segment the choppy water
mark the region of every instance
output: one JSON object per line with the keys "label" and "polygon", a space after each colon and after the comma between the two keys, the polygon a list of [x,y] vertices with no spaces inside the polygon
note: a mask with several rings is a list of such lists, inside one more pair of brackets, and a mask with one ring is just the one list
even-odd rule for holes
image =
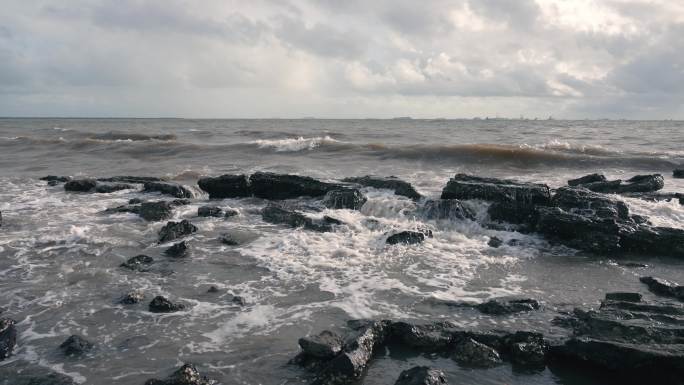
{"label": "choppy water", "polygon": [[[459,172],[545,182],[556,188],[569,178],[600,171],[612,178],[658,172],[666,175],[666,191],[684,191],[684,180],[670,179],[672,168],[684,166],[684,122],[559,121],[335,120],[246,120],[0,119],[0,207],[4,222],[0,230],[0,307],[18,323],[20,345],[14,358],[0,362],[1,374],[41,365],[70,375],[80,382],[90,384],[141,384],[147,377],[166,375],[182,361],[196,362],[202,371],[225,384],[301,384],[303,371],[285,364],[298,350],[296,339],[308,333],[343,327],[346,319],[366,317],[420,320],[451,320],[465,327],[535,329],[553,333],[548,323],[553,311],[493,319],[468,310],[432,305],[430,299],[478,300],[515,294],[544,300],[550,309],[595,306],[606,290],[644,291],[636,276],[650,274],[684,282],[684,263],[667,259],[648,259],[648,269],[625,269],[610,259],[585,257],[531,235],[485,229],[473,221],[425,221],[415,213],[415,203],[382,190],[364,189],[369,201],[360,211],[324,211],[349,224],[340,231],[322,234],[265,224],[257,212],[267,203],[257,199],[229,199],[213,203],[240,211],[233,219],[196,218],[197,208],[208,201],[202,195],[175,211],[175,219],[189,218],[200,230],[190,238],[192,257],[177,261],[162,256],[156,235],[163,223],[149,223],[132,214],[101,215],[101,210],[151,195],[128,191],[105,194],[66,194],[61,186],[49,187],[37,178],[48,174],[82,176],[140,175],[163,176],[192,186],[199,176],[264,170],[309,175],[326,180],[367,174],[396,175],[409,181],[426,196],[438,196],[448,178]],[[603,383],[552,369],[537,373],[516,373],[506,366],[491,371],[463,370],[450,360],[392,352],[374,362],[365,384],[393,384],[398,370],[429,361],[447,371],[453,383],[506,384],[574,384]],[[631,211],[649,216],[656,224],[684,228],[684,209],[676,202],[648,202],[627,198]],[[418,246],[386,246],[383,241],[388,230],[420,226],[432,228],[435,237]],[[56,348],[70,334],[83,334],[98,344],[95,353],[81,360],[64,359]],[[186,311],[164,315],[148,313],[145,304],[158,293],[190,305]],[[143,252],[157,261],[149,273],[133,273],[117,267],[128,258]],[[145,290],[147,302],[127,307],[116,304],[118,296],[132,289]],[[223,246],[217,239],[222,232],[234,232],[249,241],[240,247]],[[519,240],[518,245],[494,249],[486,245],[491,236]],[[243,308],[231,303],[229,293],[242,295],[249,303]],[[479,215],[487,215],[484,203],[468,202]],[[205,293],[210,284],[220,287],[221,294]]]}

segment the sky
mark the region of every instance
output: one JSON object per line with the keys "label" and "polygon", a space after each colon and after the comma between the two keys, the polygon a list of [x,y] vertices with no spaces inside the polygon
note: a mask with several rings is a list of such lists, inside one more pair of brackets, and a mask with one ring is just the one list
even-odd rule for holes
{"label": "sky", "polygon": [[386,118],[406,115],[418,118],[526,117],[660,119],[684,119],[684,0],[318,0],[239,1],[221,0],[73,0],[67,1],[3,0],[0,16],[0,116],[251,118],[292,118],[309,116],[331,118]]}

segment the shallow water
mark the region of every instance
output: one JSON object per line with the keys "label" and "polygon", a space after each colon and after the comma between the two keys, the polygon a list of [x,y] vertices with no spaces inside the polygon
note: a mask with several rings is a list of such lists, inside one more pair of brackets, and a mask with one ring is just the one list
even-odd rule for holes
{"label": "shallow water", "polygon": [[[298,352],[297,338],[324,329],[341,329],[350,318],[384,318],[418,320],[450,320],[464,327],[539,330],[548,335],[564,333],[548,325],[557,311],[596,306],[605,292],[613,290],[647,292],[637,279],[641,275],[653,275],[684,282],[684,262],[664,258],[628,259],[649,264],[645,269],[624,268],[611,259],[579,255],[571,249],[550,245],[538,236],[486,229],[470,220],[426,221],[416,212],[416,203],[383,190],[364,189],[369,200],[360,211],[326,210],[315,215],[330,215],[348,224],[332,234],[293,230],[263,222],[258,212],[267,202],[257,199],[227,199],[211,203],[240,211],[234,218],[197,218],[197,208],[208,201],[198,190],[192,204],[175,209],[174,220],[188,218],[200,229],[188,239],[193,255],[180,261],[164,257],[156,236],[163,223],[149,223],[132,214],[102,215],[102,211],[136,198],[151,199],[152,195],[127,190],[109,194],[67,194],[61,186],[50,187],[36,178],[49,174],[82,176],[139,175],[164,176],[192,186],[200,176],[263,170],[294,173],[328,179],[368,174],[395,175],[410,181],[421,193],[435,198],[452,175],[460,171],[483,176],[504,176],[561,186],[569,178],[600,171],[612,178],[659,172],[666,176],[666,191],[684,191],[684,181],[670,178],[672,168],[684,165],[684,122],[551,121],[245,120],[0,119],[0,210],[4,218],[0,233],[0,309],[18,321],[19,345],[13,358],[0,362],[0,374],[40,366],[70,374],[76,381],[89,384],[141,384],[147,377],[164,377],[182,362],[196,362],[202,372],[227,384],[300,384],[307,373],[286,363]],[[464,370],[445,357],[414,356],[395,348],[382,353],[370,368],[364,384],[392,384],[400,370],[427,361],[446,370],[453,383],[512,384],[578,384],[607,382],[550,368],[540,373],[519,373],[506,366],[491,371]],[[435,305],[434,299],[479,301],[498,296],[525,296],[543,300],[548,311],[508,317],[486,317],[467,309]],[[655,224],[684,228],[684,208],[676,202],[649,202],[625,198],[632,212],[649,216]],[[430,227],[435,236],[419,246],[388,246],[383,243],[389,230]],[[56,347],[70,334],[83,334],[98,345],[92,355],[80,360],[63,358]],[[164,315],[148,313],[145,305],[157,294],[189,305],[186,311]],[[148,254],[156,260],[150,272],[133,273],[117,266],[136,254]],[[123,307],[116,300],[130,289],[144,289],[147,298],[142,304]],[[224,231],[236,234],[247,243],[237,247],[224,246],[216,239]],[[495,249],[486,245],[492,235],[519,243]],[[243,296],[249,304],[241,308],[230,301],[230,293]],[[481,216],[487,215],[485,202],[467,202]],[[212,284],[222,289],[218,294],[205,293]]]}

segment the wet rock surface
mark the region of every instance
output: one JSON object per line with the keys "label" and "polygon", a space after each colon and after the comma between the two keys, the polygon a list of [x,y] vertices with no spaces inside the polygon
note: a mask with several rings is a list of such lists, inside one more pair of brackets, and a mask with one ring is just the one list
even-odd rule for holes
{"label": "wet rock surface", "polygon": [[648,289],[655,294],[667,297],[671,297],[679,299],[680,301],[684,301],[684,286],[679,285],[676,283],[674,283],[660,278],[647,276],[645,277],[641,277],[640,281],[648,286]]}
{"label": "wet rock surface", "polygon": [[223,215],[223,211],[220,207],[214,206],[202,206],[198,208],[198,216],[201,217],[222,217]]}
{"label": "wet rock surface", "polygon": [[153,258],[146,255],[138,255],[128,259],[128,260],[119,266],[132,270],[137,271],[144,271],[148,270],[150,265],[154,262]]}
{"label": "wet rock surface", "polygon": [[195,366],[191,364],[184,364],[184,365],[167,378],[163,380],[155,379],[150,379],[145,382],[145,385],[212,385],[217,383],[213,380],[201,375]]}
{"label": "wet rock surface", "polygon": [[674,170],[673,171],[673,178],[684,178],[684,169],[676,169]]}
{"label": "wet rock surface", "polygon": [[289,210],[280,206],[271,204],[265,207],[261,212],[263,221],[275,224],[282,224],[294,228],[303,228],[309,230],[320,232],[326,232],[333,231],[335,225],[340,225],[343,223],[331,217],[326,216],[321,219],[313,219],[298,212]]}
{"label": "wet rock surface", "polygon": [[442,220],[446,219],[451,220],[474,219],[474,213],[469,209],[460,201],[456,199],[428,199],[423,204],[420,210],[422,214],[426,219],[433,220]]}
{"label": "wet rock surface", "polygon": [[165,195],[169,195],[178,198],[192,198],[193,194],[191,190],[182,185],[177,183],[167,182],[161,182],[156,181],[152,182],[148,182],[144,183],[143,188],[143,192],[158,192]]}
{"label": "wet rock surface", "polygon": [[159,221],[167,219],[171,217],[173,213],[173,205],[168,202],[164,201],[159,201],[157,202],[145,202],[141,203],[137,212],[142,218],[148,221]]}
{"label": "wet rock surface", "polygon": [[343,344],[343,340],[340,336],[333,332],[325,330],[320,333],[320,334],[308,337],[299,338],[299,344],[304,354],[323,359],[332,358],[342,351]]}
{"label": "wet rock surface", "polygon": [[123,190],[128,190],[136,188],[133,185],[120,183],[97,183],[95,187],[95,193],[110,193]]}
{"label": "wet rock surface", "polygon": [[150,312],[157,313],[168,313],[180,311],[185,309],[185,305],[178,303],[174,303],[162,296],[157,296],[150,302],[148,307]]}
{"label": "wet rock surface", "polygon": [[421,243],[427,238],[432,237],[432,232],[429,230],[414,231],[410,230],[406,230],[391,235],[386,239],[386,243],[390,245],[404,244],[408,245],[412,245]]}
{"label": "wet rock surface", "polygon": [[179,258],[186,257],[189,253],[189,251],[187,245],[185,241],[181,241],[173,245],[165,250],[164,253],[167,256],[174,258]]}
{"label": "wet rock surface", "polygon": [[445,375],[441,370],[424,366],[417,366],[401,372],[395,384],[396,385],[444,385],[448,384]]}
{"label": "wet rock surface", "polygon": [[396,195],[404,196],[413,200],[417,200],[421,198],[421,196],[410,183],[393,176],[386,177],[366,175],[361,177],[351,177],[343,179],[342,182],[354,183],[362,186],[371,187],[379,189],[386,189],[393,190]]}
{"label": "wet rock surface", "polygon": [[339,189],[338,185],[322,182],[312,178],[304,176],[259,172],[251,175],[249,179],[250,189],[254,196],[260,198],[274,200],[280,200],[301,197],[320,197],[325,196],[330,190]]}
{"label": "wet rock surface", "polygon": [[135,290],[127,293],[123,295],[119,301],[119,303],[126,305],[130,305],[139,303],[143,301],[145,296],[143,292],[141,291]]}
{"label": "wet rock surface", "polygon": [[208,193],[211,199],[239,198],[252,196],[252,193],[248,185],[248,178],[244,175],[233,175],[227,174],[216,177],[211,177],[201,178],[198,182],[199,187],[204,191]]}
{"label": "wet rock surface", "polygon": [[168,222],[159,232],[159,243],[164,243],[180,238],[185,237],[198,231],[197,227],[192,224],[187,220],[183,220],[179,222]]}
{"label": "wet rock surface", "polygon": [[451,358],[463,366],[478,368],[490,368],[502,364],[503,362],[498,352],[494,349],[482,343],[476,341],[471,338],[465,338],[456,344]]}
{"label": "wet rock surface", "polygon": [[76,180],[71,180],[65,183],[64,187],[65,191],[78,192],[89,192],[95,189],[97,182],[93,179],[80,179]]}
{"label": "wet rock surface", "polygon": [[367,199],[358,189],[339,189],[327,192],[323,200],[323,204],[330,209],[343,209],[358,210],[366,203]]}
{"label": "wet rock surface", "polygon": [[614,193],[618,194],[627,193],[650,192],[661,190],[664,186],[664,180],[663,176],[659,174],[645,175],[638,175],[624,181],[620,180],[607,181],[601,174],[598,178],[596,173],[574,180],[568,181],[568,185],[573,186],[581,186],[591,191],[603,193]]}
{"label": "wet rock surface", "polygon": [[94,344],[83,337],[76,335],[71,335],[59,346],[60,350],[67,356],[81,356],[89,352],[94,348]]}
{"label": "wet rock surface", "polygon": [[17,323],[13,320],[8,318],[0,318],[0,361],[10,357],[16,344],[17,337],[17,333],[15,325]]}

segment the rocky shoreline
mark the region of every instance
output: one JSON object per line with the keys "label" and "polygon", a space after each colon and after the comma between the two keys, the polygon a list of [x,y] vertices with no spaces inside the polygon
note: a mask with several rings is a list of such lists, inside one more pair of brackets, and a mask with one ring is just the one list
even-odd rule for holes
{"label": "rocky shoreline", "polygon": [[[659,193],[666,183],[661,174],[638,175],[628,179],[609,181],[601,174],[592,174],[568,181],[568,185],[554,190],[547,185],[459,174],[449,180],[438,199],[424,197],[410,184],[395,177],[362,176],[326,182],[304,176],[258,172],[251,175],[224,175],[199,179],[197,186],[187,186],[154,177],[123,176],[77,179],[64,176],[42,177],[51,187],[63,184],[65,192],[79,194],[104,194],[122,190],[136,190],[150,195],[150,200],[130,200],[128,204],[107,209],[101,214],[134,213],[150,223],[172,219],[174,210],[195,200],[237,198],[258,198],[267,202],[259,214],[265,223],[316,232],[333,232],[346,223],[333,215],[320,217],[311,216],[325,209],[359,210],[366,202],[364,187],[389,190],[416,203],[418,213],[427,219],[478,221],[464,201],[474,200],[486,202],[488,216],[479,224],[492,228],[507,226],[521,232],[538,234],[548,241],[601,257],[621,258],[626,256],[684,258],[684,230],[653,225],[648,218],[632,214],[621,197],[660,200],[676,199],[684,205],[684,196],[677,193]],[[397,346],[420,353],[437,353],[451,358],[461,367],[487,368],[508,364],[537,370],[550,365],[572,365],[629,379],[642,378],[665,384],[684,384],[684,286],[654,277],[641,277],[641,282],[660,299],[646,303],[638,293],[607,293],[598,310],[582,309],[555,314],[554,323],[568,331],[567,337],[549,339],[537,331],[517,330],[481,332],[461,328],[448,322],[418,324],[397,320],[353,320],[348,323],[346,336],[327,331],[298,340],[302,352],[290,362],[304,368],[312,384],[350,384],[362,378],[371,362],[381,349]],[[494,299],[483,303],[445,303],[456,310],[470,306],[488,317],[514,316],[522,312],[554,312],[535,299]],[[183,239],[203,230],[184,218],[180,222],[169,221],[159,230],[157,242],[167,248],[163,254],[170,258],[186,258],[193,252]],[[217,383],[202,376],[192,364],[186,364],[164,380],[149,379],[147,385],[203,385]],[[0,313],[0,360],[10,358],[17,344],[21,344],[17,329],[21,327],[11,316]],[[399,374],[395,384],[446,384],[446,379],[439,368],[415,367]],[[406,228],[387,233],[385,243],[390,247],[397,245],[416,247],[434,235],[428,228]],[[79,335],[71,335],[58,347],[65,357],[76,358],[97,353],[98,345]],[[34,376],[23,374],[16,379],[17,384],[65,385],[74,383],[72,379],[57,373],[45,373]],[[188,305],[158,295],[147,304],[149,313],[182,312]],[[231,218],[241,214],[232,208],[216,205],[211,201],[197,210],[197,217]],[[132,274],[148,271],[156,263],[152,257],[140,253],[120,265]],[[145,293],[132,287],[118,302],[126,307],[145,301]],[[218,240],[227,245],[238,245],[241,241],[227,233]],[[503,241],[493,237],[488,244],[494,248],[501,247]],[[241,296],[232,296],[235,306],[247,305]],[[4,220],[0,212],[0,226],[11,225],[11,217]]]}

